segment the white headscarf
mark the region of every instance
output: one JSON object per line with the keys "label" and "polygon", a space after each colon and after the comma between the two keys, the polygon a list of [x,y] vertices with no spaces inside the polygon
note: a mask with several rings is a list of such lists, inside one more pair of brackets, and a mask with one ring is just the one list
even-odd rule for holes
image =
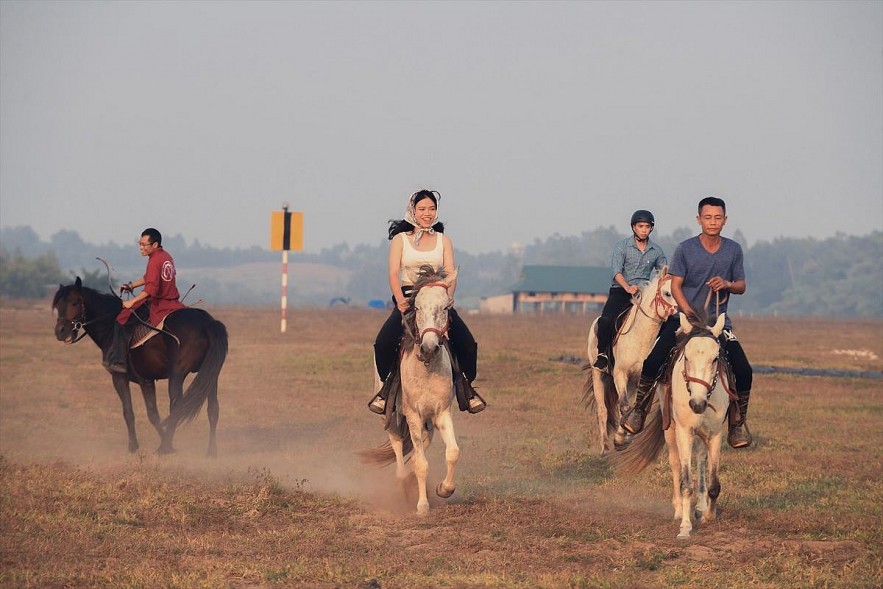
{"label": "white headscarf", "polygon": [[[409,197],[404,219],[409,223],[414,226],[414,236],[413,241],[415,248],[418,244],[423,234],[427,233],[431,235],[435,233],[435,229],[432,227],[436,224],[438,217],[438,210],[436,210],[436,216],[432,224],[429,228],[422,228],[419,223],[416,217],[416,203],[414,199],[416,192]],[[440,194],[435,191],[430,191],[435,196],[437,208],[440,200]]]}

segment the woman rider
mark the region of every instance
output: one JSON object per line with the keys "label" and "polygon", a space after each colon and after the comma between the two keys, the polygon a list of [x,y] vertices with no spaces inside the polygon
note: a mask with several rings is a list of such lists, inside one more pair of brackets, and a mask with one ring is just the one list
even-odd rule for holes
{"label": "woman rider", "polygon": [[[410,195],[404,219],[390,221],[388,235],[391,242],[388,261],[389,283],[395,306],[380,330],[374,344],[375,366],[381,381],[385,382],[399,358],[399,346],[403,333],[402,314],[409,309],[409,298],[420,267],[428,264],[438,271],[453,272],[455,267],[452,242],[444,233],[444,225],[437,221],[437,210],[440,197],[438,192],[423,189]],[[450,325],[448,335],[452,350],[458,362],[462,375],[454,375],[455,382],[461,378],[465,378],[465,389],[469,413],[478,413],[487,406],[469,384],[476,378],[477,362],[477,343],[453,306],[456,281],[448,288]],[[384,386],[369,404],[369,410],[379,414],[384,414],[386,403],[386,390]]]}

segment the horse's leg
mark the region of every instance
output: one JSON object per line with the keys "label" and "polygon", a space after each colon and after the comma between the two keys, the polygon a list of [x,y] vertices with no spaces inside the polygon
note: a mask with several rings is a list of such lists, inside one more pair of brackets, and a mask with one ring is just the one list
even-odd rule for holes
{"label": "horse's leg", "polygon": [[[620,417],[629,408],[629,396],[628,387],[629,381],[628,374],[620,364],[614,370],[613,379],[618,398],[618,413]],[[628,447],[632,443],[633,435],[625,430],[621,425],[618,425],[614,435],[614,447],[618,450],[622,450]]]}
{"label": "horse's leg", "polygon": [[144,400],[148,418],[150,422],[154,427],[158,433],[161,439],[165,436],[165,431],[161,424],[161,418],[158,411],[156,399],[156,390],[155,381],[148,381],[140,384],[140,386]]}
{"label": "horse's leg", "polygon": [[428,513],[429,509],[429,505],[426,490],[426,482],[428,471],[428,462],[425,456],[423,434],[423,424],[421,418],[416,415],[406,414],[414,450],[413,448],[412,460],[414,471],[418,484],[418,497],[417,510],[418,514],[424,515]]}
{"label": "horse's leg", "polygon": [[219,417],[219,407],[217,387],[217,380],[212,385],[209,393],[207,397],[207,412],[209,423],[209,443],[207,453],[208,458],[217,458],[216,430]]}
{"label": "horse's leg", "polygon": [[[183,386],[186,375],[178,374],[171,374],[168,379],[169,399],[169,411],[171,416],[174,411],[175,405],[183,398]],[[174,452],[173,439],[176,431],[177,423],[170,418],[167,422],[166,432],[157,451],[160,454],[166,454]]]}
{"label": "horse's leg", "polygon": [[677,537],[681,539],[689,538],[692,528],[691,517],[692,513],[691,504],[693,492],[693,483],[691,473],[691,465],[693,442],[693,434],[688,427],[683,427],[675,422],[675,434],[679,458],[679,470],[681,501],[681,520],[680,531]]}
{"label": "horse's leg", "polygon": [[669,454],[669,463],[672,475],[673,486],[672,505],[674,509],[674,520],[680,520],[682,517],[682,508],[680,486],[680,464],[677,443],[675,436],[675,428],[672,424],[664,433],[664,435]]}
{"label": "horse's leg", "polygon": [[707,510],[708,506],[707,472],[708,462],[708,449],[706,445],[706,438],[696,440],[696,450],[697,486],[695,512],[698,518],[704,520],[704,514]]}
{"label": "horse's leg", "polygon": [[437,417],[435,424],[446,446],[445,454],[447,469],[446,478],[436,487],[436,493],[439,497],[446,498],[450,497],[455,491],[454,474],[455,466],[459,457],[459,448],[456,442],[450,408]]}
{"label": "horse's leg", "polygon": [[707,510],[703,514],[702,522],[706,523],[714,520],[716,516],[716,507],[721,488],[719,480],[719,470],[720,452],[722,437],[722,432],[718,432],[710,437],[708,449],[708,477],[709,481],[708,488],[708,493],[709,501]]}
{"label": "horse's leg", "polygon": [[610,449],[607,431],[608,410],[606,404],[604,382],[600,370],[590,367],[591,376],[593,383],[593,393],[597,414],[599,433],[599,451],[602,456]]}
{"label": "horse's leg", "polygon": [[138,450],[139,446],[135,429],[135,421],[130,388],[128,379],[126,375],[121,373],[113,373],[112,378],[113,385],[121,401],[123,410],[123,416],[126,424],[128,435],[128,448],[130,452],[134,452]]}
{"label": "horse's leg", "polygon": [[390,433],[388,433],[390,444],[396,458],[396,476],[400,483],[404,481],[408,476],[409,472],[404,462],[403,447],[403,440],[400,438]]}

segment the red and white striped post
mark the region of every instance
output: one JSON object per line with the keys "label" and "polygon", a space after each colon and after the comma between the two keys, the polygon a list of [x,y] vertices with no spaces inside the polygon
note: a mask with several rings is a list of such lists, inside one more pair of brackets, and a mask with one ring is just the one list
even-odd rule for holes
{"label": "red and white striped post", "polygon": [[287,327],[286,315],[288,280],[288,250],[293,249],[300,252],[303,248],[303,214],[299,212],[288,212],[289,202],[282,202],[283,212],[271,212],[271,230],[270,241],[271,249],[277,249],[282,251],[282,273],[281,318],[280,331],[285,334]]}
{"label": "red and white striped post", "polygon": [[288,273],[288,251],[283,249],[282,258],[282,284],[281,307],[281,332],[285,334],[287,325],[286,320]]}
{"label": "red and white striped post", "polygon": [[[286,248],[282,250],[282,271],[281,284],[282,288],[281,299],[281,318],[280,329],[281,333],[285,333],[287,328],[286,312],[287,306],[288,271],[288,249]],[[288,202],[282,202],[283,214],[287,214],[289,206]]]}

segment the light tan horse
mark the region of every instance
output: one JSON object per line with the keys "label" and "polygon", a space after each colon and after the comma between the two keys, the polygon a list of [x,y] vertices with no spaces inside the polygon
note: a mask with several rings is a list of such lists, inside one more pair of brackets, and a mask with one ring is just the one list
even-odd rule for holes
{"label": "light tan horse", "polygon": [[[404,458],[410,453],[418,485],[417,513],[425,514],[430,510],[425,486],[429,467],[425,452],[432,438],[433,430],[438,430],[444,440],[447,473],[436,489],[436,494],[443,498],[451,497],[455,489],[454,472],[459,455],[452,419],[451,406],[454,395],[451,358],[447,342],[449,298],[448,289],[456,278],[456,271],[447,276],[437,273],[429,266],[424,266],[415,282],[411,300],[411,312],[404,314],[405,335],[403,339],[400,365],[401,395],[394,400],[392,395],[388,398],[387,427],[389,445],[360,453],[364,461],[380,464],[387,464],[395,460],[397,477],[402,483],[409,475]],[[380,389],[379,383],[375,374],[375,391]]]}
{"label": "light tan horse", "polygon": [[[628,474],[636,474],[655,462],[663,444],[663,438],[668,447],[673,483],[673,495],[674,519],[681,522],[678,538],[689,538],[692,527],[693,506],[692,501],[695,495],[695,511],[703,524],[715,519],[717,502],[721,489],[718,475],[722,435],[731,396],[729,374],[718,338],[725,324],[725,315],[720,315],[713,327],[692,324],[681,314],[681,328],[669,379],[657,387],[658,402],[651,410],[646,426],[629,447],[614,455],[612,460],[616,470]],[[670,424],[665,424],[660,406],[666,398],[669,386],[671,403]],[[695,461],[697,480],[694,485],[692,465]]]}
{"label": "light tan horse", "polygon": [[613,342],[612,375],[592,367],[597,355],[597,318],[592,324],[589,331],[587,347],[589,362],[582,367],[589,371],[583,390],[582,400],[590,410],[594,410],[597,414],[599,437],[599,450],[602,455],[610,449],[609,437],[613,436],[617,449],[625,447],[632,437],[619,426],[620,416],[634,401],[635,391],[644,361],[652,348],[662,323],[676,311],[676,303],[671,292],[671,276],[667,273],[668,267],[664,266],[633,298],[632,305],[623,321],[623,327]]}

